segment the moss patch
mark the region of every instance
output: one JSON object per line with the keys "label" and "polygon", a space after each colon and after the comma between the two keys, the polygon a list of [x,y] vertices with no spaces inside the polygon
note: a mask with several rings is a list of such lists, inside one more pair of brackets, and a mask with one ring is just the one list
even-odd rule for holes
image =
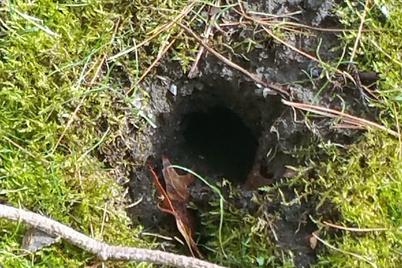
{"label": "moss patch", "polygon": [[[120,89],[100,67],[105,65],[104,57],[113,51],[115,30],[120,14],[115,12],[118,5],[96,2],[76,4],[72,2],[58,3],[51,1],[41,1],[33,3],[21,1],[8,1],[1,9],[4,33],[0,40],[0,77],[1,83],[0,100],[0,201],[45,214],[94,237],[116,244],[147,246],[153,245],[138,238],[140,227],[131,228],[124,210],[125,202],[122,197],[123,190],[95,156],[95,150],[104,140],[111,139],[110,128],[118,128],[122,122],[112,105],[112,100],[121,99]],[[92,256],[68,245],[56,245],[34,254],[27,253],[19,249],[25,227],[19,224],[0,220],[0,262],[3,267],[52,266],[81,266],[97,262]],[[102,116],[111,118],[109,129],[101,131],[97,124]]]}
{"label": "moss patch", "polygon": [[[118,142],[127,125],[127,117],[134,125],[140,121],[139,103],[146,102],[148,96],[137,84],[139,78],[170,43],[174,44],[168,57],[179,63],[187,71],[196,54],[198,48],[178,27],[171,23],[189,4],[183,1],[65,1],[61,3],[42,0],[37,2],[9,1],[1,6],[0,41],[0,201],[48,215],[96,238],[117,244],[153,247],[153,243],[138,238],[141,226],[132,227],[125,213],[126,200],[122,198],[124,190],[115,180],[113,174],[125,175],[109,169],[96,158],[97,147]],[[397,267],[402,261],[401,229],[402,223],[402,190],[401,141],[377,132],[370,132],[356,144],[344,149],[331,144],[321,144],[329,160],[323,163],[318,160],[317,152],[309,152],[316,163],[306,162],[306,166],[314,170],[314,176],[303,175],[293,180],[283,181],[252,198],[254,204],[261,205],[260,198],[270,202],[283,186],[296,190],[292,198],[284,197],[284,204],[314,201],[316,211],[312,211],[313,219],[321,228],[318,235],[333,247],[321,245],[317,248],[319,254],[317,266],[363,266],[373,264],[383,267]],[[402,96],[400,88],[402,79],[401,38],[399,32],[402,27],[402,3],[382,0],[371,4],[365,22],[365,29],[374,30],[363,33],[354,59],[360,69],[380,72],[379,92],[380,100],[371,102],[371,106],[379,108],[382,123],[393,129],[400,128]],[[208,251],[210,260],[237,267],[294,266],[292,254],[275,246],[272,222],[284,216],[275,214],[265,218],[263,208],[251,216],[249,210],[226,204],[223,237],[224,252],[217,250],[220,246],[218,238],[219,206],[212,201],[209,213],[201,215],[204,225],[199,229],[208,234],[208,241],[201,245]],[[0,264],[5,267],[50,266],[69,266],[73,267],[99,264],[92,256],[68,244],[60,243],[33,254],[22,251],[19,246],[26,228],[22,225],[0,219]],[[329,216],[319,212],[320,204],[334,204],[338,214],[336,224],[357,228],[383,227],[384,231],[370,232],[340,231],[320,224]],[[364,1],[346,1],[338,12],[346,28],[357,28],[364,9]],[[209,3],[196,3],[186,19],[192,20],[198,27],[206,22],[200,9]],[[351,48],[357,36],[355,31],[344,35],[344,42]],[[254,47],[253,40],[248,39],[238,47]],[[135,165],[122,161],[121,166]],[[237,193],[232,188],[231,193],[235,197]],[[121,262],[109,265],[122,266]]]}
{"label": "moss patch", "polygon": [[[397,267],[402,261],[402,246],[401,242],[402,234],[402,202],[402,172],[401,141],[397,139],[375,132],[367,134],[363,140],[343,153],[337,150],[331,154],[333,160],[323,165],[320,174],[320,185],[325,186],[325,192],[324,196],[336,204],[341,214],[341,220],[338,224],[351,227],[364,228],[383,227],[386,231],[372,232],[339,231],[335,236],[327,236],[333,245],[344,252],[328,249],[327,254],[322,254],[318,266],[324,265],[337,266],[361,266],[373,264],[383,267]],[[402,77],[401,54],[401,36],[396,34],[402,25],[402,4],[394,1],[377,1],[369,6],[364,29],[370,30],[362,34],[356,56],[356,60],[360,69],[376,71],[381,75],[378,92],[380,99],[372,102],[372,105],[380,108],[382,122],[391,128],[400,129],[401,116],[401,83]],[[362,16],[363,2],[354,3],[348,2],[344,9],[340,10],[340,15],[348,27],[356,27],[360,22],[359,16]],[[357,34],[347,34],[344,39],[352,48]],[[350,255],[354,253],[364,257],[365,261]]]}

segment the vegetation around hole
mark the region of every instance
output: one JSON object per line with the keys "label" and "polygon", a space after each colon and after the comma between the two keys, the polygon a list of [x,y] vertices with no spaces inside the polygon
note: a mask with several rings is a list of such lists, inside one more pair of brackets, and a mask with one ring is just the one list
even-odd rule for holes
{"label": "vegetation around hole", "polygon": [[[188,72],[201,46],[171,21],[183,19],[202,35],[205,25],[210,23],[205,14],[206,7],[219,18],[234,5],[220,5],[221,1],[124,1],[16,1],[0,2],[0,202],[22,207],[47,215],[76,229],[109,243],[154,248],[161,244],[140,236],[143,226],[133,225],[125,211],[130,205],[124,195],[125,188],[116,179],[126,178],[135,163],[123,162],[127,173],[108,167],[100,161],[97,152],[105,150],[104,143],[115,143],[126,134],[129,123],[139,128],[150,120],[144,110],[149,97],[137,82],[150,66],[164,55]],[[400,134],[402,95],[402,64],[401,51],[402,5],[401,1],[380,0],[376,1],[347,1],[336,8],[339,17],[346,29],[359,29],[365,8],[367,13],[363,22],[365,31],[359,36],[357,31],[342,32],[343,46],[348,48],[346,59],[353,53],[355,62],[359,69],[378,72],[381,78],[376,93],[380,98],[370,101],[370,106],[379,109],[379,121],[386,127],[399,132],[399,139],[376,130],[370,130],[354,144],[342,147],[335,144],[320,142],[320,153],[325,152],[325,161],[311,148],[302,148],[294,151],[294,155],[306,159],[304,167],[299,167],[300,175],[261,190],[262,194],[250,197],[257,206],[271,200],[286,187],[293,189],[294,199],[283,201],[280,206],[292,202],[301,206],[313,200],[317,209],[305,220],[320,226],[316,235],[332,247],[321,244],[317,247],[316,267],[368,266],[383,267],[398,267],[402,261],[402,145]],[[297,264],[291,250],[277,245],[274,222],[284,216],[279,213],[267,214],[260,209],[254,214],[228,203],[223,205],[221,197],[211,202],[210,212],[201,214],[203,232],[208,234],[207,241],[199,246],[206,249],[210,261],[234,267],[293,267]],[[60,242],[34,253],[25,252],[19,247],[27,226],[0,219],[0,266],[5,267],[74,267],[100,265],[99,261],[92,256],[66,243]],[[238,55],[255,47],[261,42],[260,33],[253,33],[240,42],[232,43],[217,35],[212,41],[213,47],[230,55]],[[319,212],[323,205],[329,203],[335,206],[338,220],[336,224],[347,228],[343,230],[325,224],[327,215]],[[242,194],[225,181],[220,186],[233,199]],[[148,264],[108,262],[107,266],[149,267]],[[340,62],[325,63],[328,76]],[[383,228],[386,230],[361,232],[350,229]],[[283,35],[281,25],[275,25],[273,33]],[[306,174],[305,169],[314,170],[314,180]],[[352,50],[357,39],[357,50]],[[165,47],[173,42],[170,50]],[[222,209],[225,216],[222,223]]]}

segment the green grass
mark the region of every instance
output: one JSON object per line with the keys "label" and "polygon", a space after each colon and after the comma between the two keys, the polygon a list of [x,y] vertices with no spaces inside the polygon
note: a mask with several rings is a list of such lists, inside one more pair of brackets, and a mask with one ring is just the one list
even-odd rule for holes
{"label": "green grass", "polygon": [[[272,225],[270,225],[277,217],[277,215],[270,215],[263,213],[256,213],[252,215],[247,209],[242,209],[237,207],[233,204],[233,200],[244,198],[239,191],[239,189],[233,188],[229,182],[224,181],[222,189],[231,193],[224,207],[225,212],[221,235],[216,227],[220,225],[220,205],[217,199],[210,203],[210,208],[205,212],[200,215],[201,221],[200,232],[207,241],[203,246],[205,252],[208,252],[208,259],[212,260],[217,263],[220,263],[229,267],[292,267],[292,260],[290,255],[277,247],[272,237],[271,229]],[[222,251],[219,238],[220,234],[222,237]],[[252,203],[259,199],[255,197]]]}

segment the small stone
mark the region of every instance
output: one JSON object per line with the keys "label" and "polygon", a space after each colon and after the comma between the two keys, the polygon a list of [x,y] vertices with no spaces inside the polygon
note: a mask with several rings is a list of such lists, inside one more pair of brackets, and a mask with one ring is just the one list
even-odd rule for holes
{"label": "small stone", "polygon": [[29,228],[31,229],[28,229],[24,236],[22,243],[22,248],[29,251],[34,252],[38,251],[44,247],[51,245],[57,242],[58,238],[52,236],[40,230],[33,228]]}
{"label": "small stone", "polygon": [[274,95],[278,94],[274,91],[268,88],[264,88],[263,91],[263,97],[265,98],[270,95]]}
{"label": "small stone", "polygon": [[177,86],[175,84],[171,84],[169,88],[169,92],[173,95],[176,96],[177,94]]}

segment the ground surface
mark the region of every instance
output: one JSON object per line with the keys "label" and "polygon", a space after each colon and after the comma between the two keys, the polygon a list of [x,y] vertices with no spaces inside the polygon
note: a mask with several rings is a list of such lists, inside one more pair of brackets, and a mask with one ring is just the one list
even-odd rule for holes
{"label": "ground surface", "polygon": [[[93,2],[7,1],[1,3],[0,38],[0,137],[0,202],[23,207],[52,217],[94,237],[116,244],[156,247],[188,255],[172,218],[158,209],[154,189],[146,163],[152,163],[160,172],[162,156],[166,156],[175,164],[189,168],[218,188],[210,188],[198,179],[189,189],[191,210],[196,224],[194,237],[207,260],[232,267],[342,267],[398,267],[402,260],[402,144],[400,136],[402,63],[401,47],[402,5],[393,1],[295,1],[204,2],[112,1]],[[33,254],[20,247],[27,227],[1,219],[0,264],[5,267],[50,266],[102,266],[93,256],[60,241]],[[283,104],[282,99],[333,109],[379,123],[375,125],[362,121],[354,124],[328,114],[306,113]],[[197,59],[201,47],[192,34],[176,23],[187,25],[213,49],[241,68],[230,66],[210,52]],[[290,95],[280,94],[256,81],[255,77],[285,89]],[[108,266],[136,266],[140,264],[109,262]]]}

